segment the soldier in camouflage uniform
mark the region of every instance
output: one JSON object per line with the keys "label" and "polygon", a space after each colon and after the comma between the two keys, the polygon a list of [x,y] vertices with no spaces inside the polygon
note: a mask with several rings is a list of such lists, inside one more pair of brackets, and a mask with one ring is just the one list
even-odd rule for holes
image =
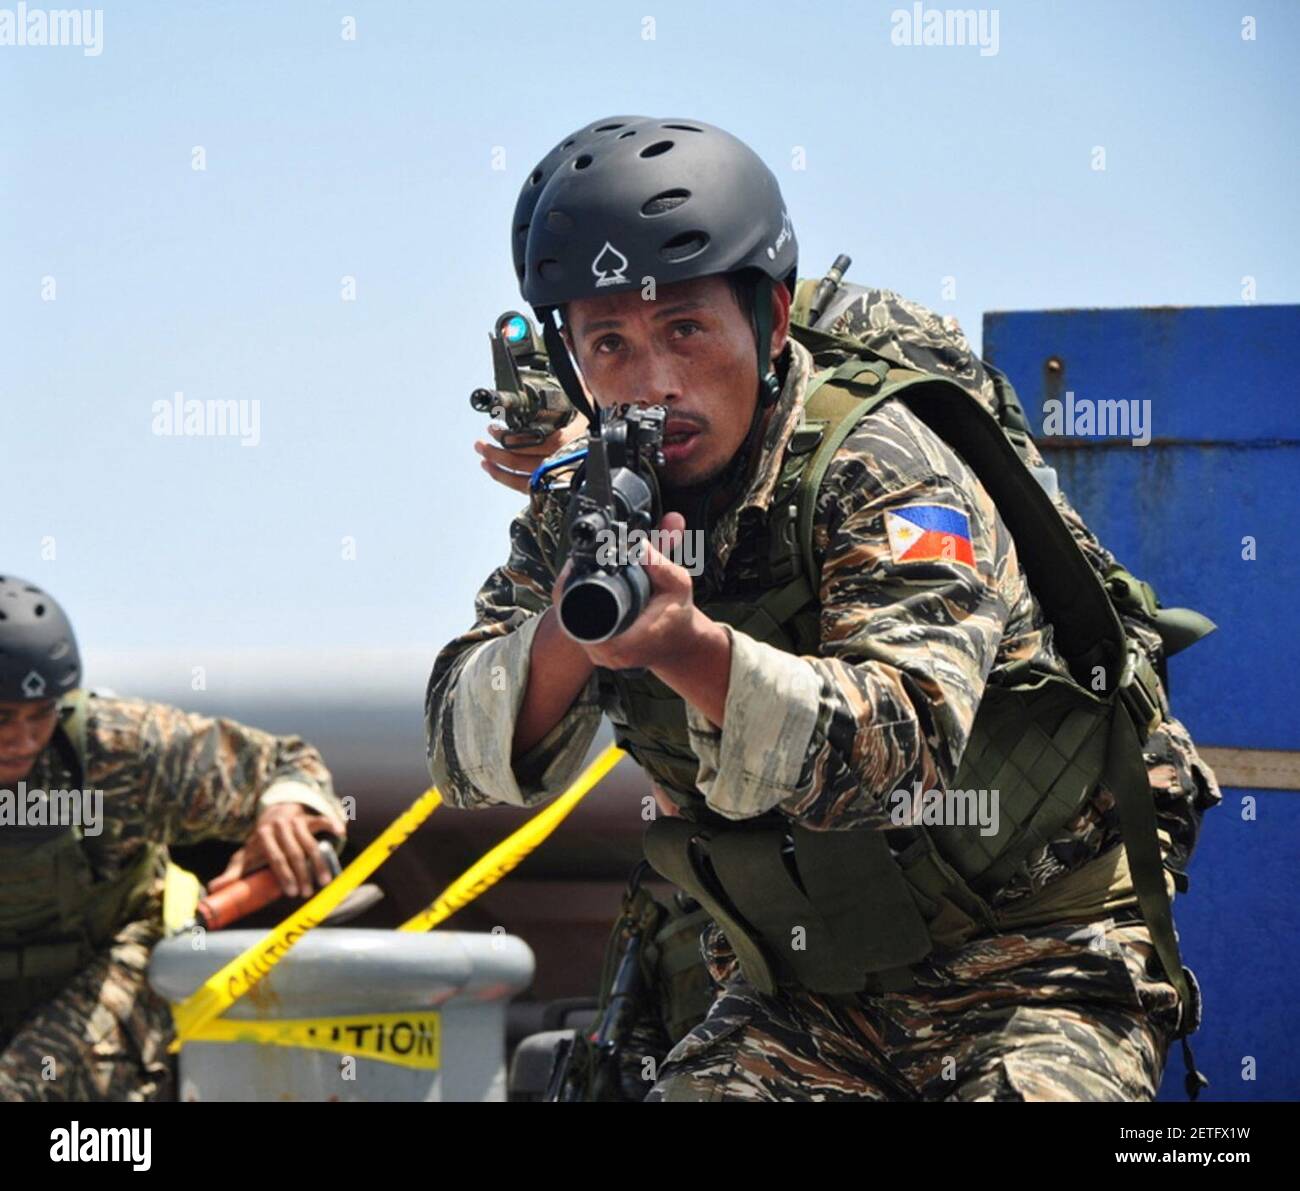
{"label": "soldier in camouflage uniform", "polygon": [[136,699],[103,697],[79,691],[81,667],[71,625],[52,597],[20,579],[0,577],[0,829],[0,1101],[156,1100],[175,1095],[173,1064],[166,1050],[173,1036],[170,1008],[149,987],[146,976],[151,949],[163,936],[162,893],[168,846],[214,839],[247,842],[209,889],[221,888],[268,862],[286,894],[308,893],[331,878],[311,833],[319,830],[342,836],[346,817],[318,751],[302,741]]}
{"label": "soldier in camouflage uniform", "polygon": [[[618,698],[620,670],[645,667],[682,700],[695,775],[688,790],[648,768],[684,813],[744,822],[775,813],[816,832],[872,831],[889,825],[889,792],[950,786],[985,691],[1026,665],[1043,674],[1068,673],[997,509],[966,462],[903,405],[885,403],[862,419],[836,452],[819,488],[812,535],[821,565],[818,649],[796,658],[700,613],[720,596],[743,600],[764,589],[765,515],[802,416],[812,368],[809,352],[787,337],[795,261],[793,237],[773,179],[728,137],[711,204],[698,202],[709,174],[679,157],[675,182],[627,162],[618,178],[583,175],[610,192],[634,190],[641,216],[662,214],[657,202],[688,196],[706,233],[665,241],[664,250],[713,242],[716,263],[682,267],[660,250],[655,304],[599,292],[611,280],[642,285],[648,253],[629,266],[640,225],[607,201],[575,199],[572,161],[609,155],[614,135],[692,142],[657,122],[615,118],[574,135],[534,171],[514,223],[526,239],[524,290],[553,334],[545,280],[581,273],[558,241],[583,213],[596,240],[590,298],[571,280],[564,323],[587,389],[602,407],[629,401],[665,404],[686,445],[665,452],[669,508],[687,511],[685,527],[707,529],[707,566],[697,579],[652,555],[654,597],[631,630],[595,648],[562,642],[548,608],[563,585],[563,493],[539,493],[511,527],[512,555],[478,593],[476,626],[444,649],[431,676],[427,709],[432,774],[449,801],[465,807],[536,804],[562,789],[578,770],[604,709],[621,735],[636,735]],[[705,959],[719,991],[707,1018],[670,1052],[648,1099],[1151,1099],[1180,1018],[1179,994],[1157,965],[1129,875],[1112,793],[1100,782],[1072,819],[989,896],[998,930],[968,934],[912,966],[907,987],[828,997],[788,983],[764,992],[748,979],[731,940],[715,923],[704,934]],[[950,375],[985,404],[995,399],[994,385],[963,342],[931,314],[883,291],[870,291],[833,319],[884,358]],[[1145,742],[1168,868],[1180,872],[1217,787],[1165,706],[1163,723]],[[766,256],[727,256],[726,204],[767,208]],[[957,550],[944,556],[908,545],[919,508],[956,512]],[[758,397],[735,397],[757,378],[727,386],[742,366],[726,324],[749,313],[758,347]],[[729,303],[714,274],[733,274],[739,259],[789,287],[755,285],[750,302]],[[1099,572],[1113,562],[1059,496],[1071,530]],[[713,390],[730,387],[737,410],[727,426]],[[671,321],[673,309],[691,301],[702,311]],[[562,382],[567,360],[549,343]],[[726,136],[696,124],[695,135]]]}

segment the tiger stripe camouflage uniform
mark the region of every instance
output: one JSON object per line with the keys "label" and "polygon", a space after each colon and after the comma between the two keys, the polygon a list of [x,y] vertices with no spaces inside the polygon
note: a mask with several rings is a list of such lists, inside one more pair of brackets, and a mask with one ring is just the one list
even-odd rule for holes
{"label": "tiger stripe camouflage uniform", "polygon": [[[894,363],[953,379],[990,410],[996,412],[997,398],[993,380],[954,318],[941,316],[922,305],[886,289],[846,285],[826,309],[817,326],[829,334],[850,338]],[[1160,827],[1172,837],[1165,863],[1182,878],[1196,842],[1203,812],[1221,802],[1221,793],[1212,770],[1199,755],[1185,726],[1171,714],[1164,688],[1160,690],[1162,720],[1143,745]],[[1063,490],[1057,488],[1052,498],[1095,572],[1103,576],[1117,561],[1090,530]],[[1120,614],[1127,631],[1141,642],[1153,664],[1161,652],[1161,640],[1150,626],[1135,616]],[[1034,467],[1044,463],[1033,438],[1027,442],[1027,461]],[[1117,812],[1113,806],[1107,808],[1113,829]],[[1055,863],[1047,855],[1042,863]]]}
{"label": "tiger stripe camouflage uniform", "polygon": [[[345,824],[346,816],[318,751],[298,738],[276,736],[229,720],[188,713],[159,703],[92,696],[88,700],[85,775],[77,775],[66,754],[52,742],[38,758],[26,780],[28,790],[88,789],[103,792],[101,832],[82,841],[96,880],[108,881],[130,869],[147,846],[190,845],[209,838],[242,843],[254,828],[259,813],[269,806],[291,801]],[[166,1050],[174,1034],[169,1006],[148,987],[146,972],[152,948],[163,937],[162,896],[166,854],[160,850],[152,879],[128,907],[115,937],[50,1000],[28,1012],[8,1036],[0,1031],[0,1101],[159,1100],[175,1094],[173,1063]],[[25,828],[7,825],[0,832],[22,832]]]}
{"label": "tiger stripe camouflage uniform", "polygon": [[[904,408],[890,402],[863,420],[837,453],[822,485],[814,523],[814,546],[822,561],[822,641],[819,657],[797,659],[731,630],[732,662],[723,731],[686,706],[698,767],[697,792],[716,813],[739,819],[776,808],[810,827],[867,829],[887,821],[886,796],[897,789],[949,787],[987,679],[1021,658],[1064,670],[1017,562],[1013,543],[984,490],[962,461]],[[828,1000],[796,989],[765,997],[745,981],[722,931],[711,925],[702,942],[718,994],[706,1020],[670,1051],[648,1099],[1012,1098],[1141,1100],[1155,1095],[1178,1006],[1173,987],[1147,974],[1151,948],[1128,879],[1113,798],[1101,787],[1081,814],[991,901],[1002,908],[1022,898],[1057,897],[1062,923],[999,933],[932,956],[907,993]],[[528,678],[531,638],[554,581],[563,501],[538,496],[513,523],[511,557],[478,592],[476,626],[443,649],[431,675],[427,708],[431,772],[447,800],[458,806],[533,805],[564,789],[580,766],[601,716],[595,678],[549,735],[510,767],[514,721]],[[800,420],[811,357],[793,342],[786,357],[782,391],[744,495],[721,516],[710,536],[704,574],[696,579],[696,603],[762,590],[757,571],[768,542],[762,518],[791,435]],[[974,567],[957,561],[908,564],[893,556],[885,516],[918,503],[949,506],[968,518]],[[1194,838],[1199,812],[1190,783],[1167,800],[1184,836]]]}

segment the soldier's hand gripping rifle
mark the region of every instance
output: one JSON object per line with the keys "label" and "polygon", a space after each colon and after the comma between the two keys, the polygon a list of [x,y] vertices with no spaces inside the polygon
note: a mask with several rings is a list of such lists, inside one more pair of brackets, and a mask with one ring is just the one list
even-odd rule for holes
{"label": "soldier's hand gripping rifle", "polygon": [[548,369],[548,359],[541,335],[527,317],[515,311],[507,311],[497,319],[490,337],[495,389],[479,388],[471,392],[470,401],[474,409],[504,421],[508,429],[500,438],[505,449],[536,445],[567,424],[575,415],[576,411]]}
{"label": "soldier's hand gripping rifle", "polygon": [[572,568],[558,606],[562,628],[575,640],[596,644],[625,631],[641,612],[652,591],[649,578],[640,562],[631,560],[629,549],[648,531],[657,526],[662,512],[656,468],[660,466],[666,411],[661,405],[645,409],[625,408],[602,422],[599,434],[590,438],[584,472],[571,498],[568,535]]}

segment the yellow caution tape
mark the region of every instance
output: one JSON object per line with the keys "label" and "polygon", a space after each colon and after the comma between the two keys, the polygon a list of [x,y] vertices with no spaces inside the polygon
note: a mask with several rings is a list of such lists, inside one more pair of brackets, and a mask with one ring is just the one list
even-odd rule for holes
{"label": "yellow caution tape", "polygon": [[369,1059],[410,1068],[434,1070],[440,1066],[441,1020],[437,1012],[422,1011],[342,1016],[328,1018],[243,1021],[222,1018],[210,1021],[194,1029],[184,1041],[191,1042],[244,1043],[310,1049]]}
{"label": "yellow caution tape", "polygon": [[625,754],[620,747],[610,744],[563,794],[475,863],[449,886],[430,906],[399,926],[398,931],[427,931],[442,922],[504,877],[553,832],[584,796],[615,767]]}
{"label": "yellow caution tape", "polygon": [[[172,1006],[176,1037],[168,1049],[175,1054],[187,1041],[253,1041],[248,1030],[273,1030],[286,1023],[217,1021],[219,1015],[260,981],[308,931],[321,923],[353,889],[357,887],[399,847],[443,801],[436,788],[431,788],[369,845],[331,883],[211,977],[185,1001]],[[592,762],[567,791],[473,865],[424,910],[397,928],[402,931],[426,931],[440,923],[509,873],[559,826],[572,810],[626,755],[617,745],[610,745]],[[227,1027],[243,1029],[247,1038],[227,1038]],[[284,1045],[304,1045],[298,1040]]]}
{"label": "yellow caution tape", "polygon": [[264,977],[304,935],[322,921],[408,838],[443,800],[436,788],[430,788],[359,854],[342,873],[260,939],[220,969],[183,1002],[172,1006],[176,1037],[169,1048],[174,1054],[199,1027],[213,1020]]}

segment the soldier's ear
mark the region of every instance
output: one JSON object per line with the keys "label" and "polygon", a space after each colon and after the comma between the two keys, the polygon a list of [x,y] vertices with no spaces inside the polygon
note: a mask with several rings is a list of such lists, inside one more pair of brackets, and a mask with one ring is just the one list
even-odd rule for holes
{"label": "soldier's ear", "polygon": [[789,339],[790,315],[792,300],[790,292],[783,283],[771,282],[772,290],[772,320],[771,357],[774,362],[785,349]]}

